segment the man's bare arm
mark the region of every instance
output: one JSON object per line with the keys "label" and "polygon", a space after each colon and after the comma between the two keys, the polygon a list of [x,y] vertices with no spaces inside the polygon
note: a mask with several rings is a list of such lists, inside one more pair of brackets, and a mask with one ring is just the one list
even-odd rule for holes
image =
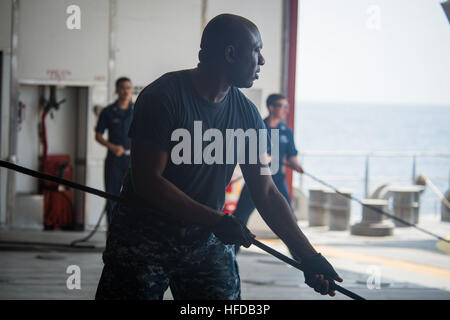
{"label": "man's bare arm", "polygon": [[141,140],[131,139],[131,169],[133,185],[136,192],[140,197],[146,201],[150,208],[158,209],[176,219],[188,222],[211,226],[218,223],[223,214],[192,199],[168,180],[162,176],[168,161],[168,153],[152,146],[150,143]]}
{"label": "man's bare arm", "polygon": [[270,175],[261,175],[260,172],[262,165],[240,165],[246,182],[249,188],[251,195],[256,207],[264,220],[268,225],[291,250],[300,257],[307,257],[317,253],[298,226],[293,216],[290,208],[285,198],[283,197],[274,184]]}
{"label": "man's bare arm", "polygon": [[262,164],[256,165],[241,165],[245,180],[248,185],[253,200],[262,217],[269,226],[289,248],[293,252],[301,259],[304,266],[308,266],[309,270],[305,273],[305,282],[317,292],[323,294],[335,295],[325,274],[335,280],[341,282],[343,281],[328,262],[315,250],[298,226],[292,214],[288,203],[275,186],[270,175],[261,175],[260,171]]}
{"label": "man's bare arm", "polygon": [[302,166],[300,165],[298,161],[297,156],[292,156],[287,159],[287,164],[293,169],[298,172],[302,174],[304,173]]}

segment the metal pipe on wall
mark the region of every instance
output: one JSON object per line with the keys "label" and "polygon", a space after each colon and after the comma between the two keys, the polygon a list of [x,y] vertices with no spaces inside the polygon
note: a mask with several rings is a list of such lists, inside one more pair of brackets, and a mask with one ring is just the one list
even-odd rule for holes
{"label": "metal pipe on wall", "polygon": [[207,20],[208,1],[209,0],[202,0],[201,7],[201,29],[200,34],[202,34],[204,29],[206,26],[208,21]]}
{"label": "metal pipe on wall", "polygon": [[282,42],[281,44],[282,48],[281,71],[281,92],[286,95],[288,95],[289,69],[289,43],[290,37],[289,33],[290,27],[290,13],[289,9],[291,8],[289,4],[290,0],[283,0],[282,24],[282,37],[281,35]]}
{"label": "metal pipe on wall", "polygon": [[[18,36],[20,1],[18,0],[12,0],[11,25],[11,40],[10,47],[11,45],[10,68],[10,102],[9,143],[8,150],[9,148],[8,162],[17,163],[17,138],[18,134],[17,132],[18,128],[17,121],[17,109],[19,101],[19,86],[17,76],[17,58]],[[7,180],[7,210],[5,222],[6,225],[11,225],[15,208],[16,186],[16,175],[14,172],[8,171]]]}
{"label": "metal pipe on wall", "polygon": [[114,98],[115,90],[115,86],[116,56],[116,52],[117,46],[116,42],[117,32],[117,0],[109,0],[109,25],[108,36],[109,40],[108,45],[108,60],[107,73],[108,97],[108,103],[112,102]]}
{"label": "metal pipe on wall", "polygon": [[[282,84],[286,83],[286,87],[284,89],[291,107],[287,120],[287,124],[294,132],[295,128],[295,99],[296,77],[296,67],[297,45],[297,37],[298,15],[299,5],[298,0],[284,0],[284,10],[285,16],[288,20],[288,23],[284,25],[284,31],[283,38],[285,38],[288,32],[288,41],[284,41],[284,57],[285,59],[287,54],[287,68],[283,67],[283,79]],[[286,167],[286,180],[289,190],[291,199],[293,195],[292,182],[292,170]]]}

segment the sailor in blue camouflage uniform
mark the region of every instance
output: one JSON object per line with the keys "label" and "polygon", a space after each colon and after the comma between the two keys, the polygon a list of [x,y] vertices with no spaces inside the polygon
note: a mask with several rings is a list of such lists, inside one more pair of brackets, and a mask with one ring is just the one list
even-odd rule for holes
{"label": "sailor in blue camouflage uniform", "polygon": [[154,218],[144,219],[137,219],[129,224],[131,215],[148,215],[148,212],[134,212],[125,206],[119,204],[114,211],[114,221],[109,232],[115,236],[108,239],[108,247],[103,256],[105,266],[97,293],[97,299],[118,299],[161,300],[169,285],[174,299],[181,300],[236,300],[241,299],[240,281],[239,274],[234,252],[234,245],[223,244],[214,234],[207,230],[201,230],[192,226],[183,228],[169,222]]}
{"label": "sailor in blue camouflage uniform", "polygon": [[[265,63],[261,53],[262,43],[258,28],[250,21],[237,15],[223,14],[212,19],[203,31],[199,55],[200,62],[196,68],[168,73],[153,82],[141,92],[136,102],[129,134],[131,141],[131,167],[125,179],[121,194],[126,203],[115,206],[103,258],[104,266],[96,294],[96,299],[161,299],[169,286],[175,299],[211,299],[228,300],[241,299],[240,279],[234,251],[236,245],[250,246],[254,235],[233,216],[221,212],[225,202],[225,188],[229,184],[238,159],[256,206],[269,225],[287,245],[308,263],[307,283],[320,293],[332,295],[327,279],[338,277],[331,266],[317,253],[292,219],[289,206],[274,184],[270,175],[261,175],[261,169],[268,169],[265,161],[250,163],[246,155],[242,162],[242,149],[235,143],[232,149],[217,147],[214,151],[215,162],[205,158],[211,140],[226,136],[228,129],[265,130],[265,125],[255,106],[238,88],[250,88],[258,77],[259,68]],[[243,145],[246,153],[255,142],[258,155],[265,156],[267,152],[263,145],[248,138]]]}

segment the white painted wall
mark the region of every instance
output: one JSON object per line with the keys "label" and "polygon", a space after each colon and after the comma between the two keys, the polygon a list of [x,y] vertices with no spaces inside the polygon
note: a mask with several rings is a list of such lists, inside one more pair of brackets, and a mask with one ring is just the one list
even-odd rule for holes
{"label": "white painted wall", "polygon": [[[92,1],[88,0],[20,0],[20,15],[18,56],[19,61],[18,65],[19,81],[24,82],[63,82],[67,84],[82,83],[102,83],[107,80],[108,32],[109,2],[105,0]],[[81,30],[69,30],[66,26],[66,21],[69,16],[66,12],[66,8],[70,5],[79,5],[81,14]]]}
{"label": "white painted wall", "polygon": [[9,49],[10,45],[11,25],[11,0],[4,0],[0,1],[0,50],[3,51]]}
{"label": "white painted wall", "polygon": [[167,72],[195,67],[197,63],[197,58],[201,35],[201,0],[171,0],[159,1],[137,0],[117,0],[117,42],[116,65],[116,77],[124,75],[129,76],[135,85],[145,86]]}

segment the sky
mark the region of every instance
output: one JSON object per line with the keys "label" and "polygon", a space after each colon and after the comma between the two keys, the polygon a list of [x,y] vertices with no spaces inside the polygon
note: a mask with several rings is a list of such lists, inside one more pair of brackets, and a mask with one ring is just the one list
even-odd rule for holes
{"label": "sky", "polygon": [[450,105],[450,25],[438,0],[300,0],[296,81],[296,101],[347,103],[437,105]]}

